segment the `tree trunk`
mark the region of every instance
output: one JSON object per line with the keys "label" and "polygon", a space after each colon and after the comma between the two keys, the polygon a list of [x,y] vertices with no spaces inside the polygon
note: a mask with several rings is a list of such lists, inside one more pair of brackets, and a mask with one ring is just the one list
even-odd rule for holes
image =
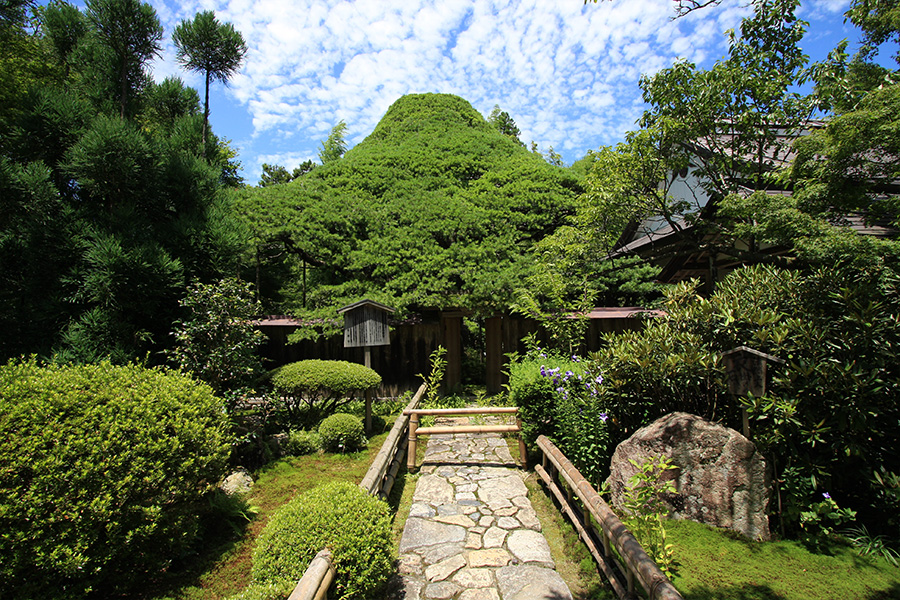
{"label": "tree trunk", "polygon": [[205,80],[205,90],[204,113],[204,117],[202,131],[203,158],[207,158],[207,132],[208,128],[209,104],[210,70],[207,70]]}

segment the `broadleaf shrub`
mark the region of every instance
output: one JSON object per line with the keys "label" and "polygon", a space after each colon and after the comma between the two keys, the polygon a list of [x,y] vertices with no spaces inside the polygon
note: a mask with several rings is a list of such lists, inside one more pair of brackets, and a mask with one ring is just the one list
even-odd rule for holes
{"label": "broadleaf shrub", "polygon": [[299,580],[316,554],[326,546],[333,552],[336,575],[328,596],[341,600],[374,597],[394,572],[392,552],[390,509],[386,503],[367,494],[356,485],[348,482],[330,482],[317,487],[297,497],[275,513],[259,537],[253,556],[252,575],[255,584],[276,583]]}
{"label": "broadleaf shrub", "polygon": [[223,403],[209,387],[181,374],[133,365],[117,366],[106,363],[79,366],[41,365],[33,359],[0,366],[0,532],[0,587],[9,598],[56,597],[78,598],[89,592],[109,595],[122,593],[168,565],[172,559],[188,550],[197,532],[197,514],[204,510],[204,493],[220,478],[228,456],[228,425]]}
{"label": "broadleaf shrub", "polygon": [[360,364],[343,361],[315,360],[304,360],[285,365],[274,371],[271,376],[271,381],[276,397],[276,403],[290,424],[298,425],[318,423],[323,417],[334,412],[339,407],[352,401],[357,394],[376,387],[381,384],[381,377],[377,372]]}
{"label": "broadleaf shrub", "polygon": [[324,449],[333,452],[351,452],[365,447],[367,442],[363,424],[359,417],[344,413],[336,413],[323,420],[319,427],[318,431],[321,436]]}
{"label": "broadleaf shrub", "polygon": [[[605,379],[602,395],[618,425],[611,431],[616,444],[639,427],[673,410],[690,412],[740,430],[742,405],[749,413],[751,439],[765,455],[775,483],[771,507],[782,507],[778,521],[785,535],[801,535],[802,514],[817,508],[826,492],[841,506],[856,511],[859,520],[900,541],[900,524],[895,503],[880,493],[879,473],[900,473],[900,455],[896,452],[897,426],[900,421],[900,287],[896,271],[888,265],[860,267],[853,263],[837,263],[808,270],[787,270],[763,265],[741,268],[729,274],[708,299],[697,294],[696,283],[681,283],[666,290],[664,309],[668,316],[651,320],[642,331],[607,336],[607,346],[596,355]],[[733,399],[727,392],[720,353],[742,345],[779,357],[786,363],[770,366],[771,382],[764,397]]]}
{"label": "broadleaf shrub", "polygon": [[296,430],[291,430],[288,434],[287,440],[283,444],[283,448],[286,454],[294,456],[300,456],[314,453],[324,448],[323,439],[321,434],[316,431]]}

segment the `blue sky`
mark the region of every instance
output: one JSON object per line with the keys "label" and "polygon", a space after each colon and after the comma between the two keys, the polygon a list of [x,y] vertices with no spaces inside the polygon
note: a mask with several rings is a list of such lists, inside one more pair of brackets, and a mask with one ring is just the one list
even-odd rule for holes
{"label": "blue sky", "polygon": [[[240,72],[227,87],[217,83],[211,94],[211,121],[214,132],[230,140],[238,152],[247,184],[256,185],[263,162],[292,168],[307,159],[316,159],[319,146],[339,119],[347,122],[347,140],[351,147],[366,138],[393,102],[408,93],[439,92],[460,95],[486,116],[496,104],[509,113],[522,131],[522,142],[535,141],[543,151],[551,146],[570,164],[590,150],[621,141],[643,110],[638,83],[639,77],[665,68],[681,57],[707,67],[726,53],[725,30],[736,27],[750,11],[745,1],[731,0],[673,21],[672,0],[614,0],[584,5],[581,0],[150,0],[165,29],[164,52],[152,67],[157,81],[174,74],[202,90],[201,76],[183,71],[175,61],[171,33],[178,23],[202,10],[214,10],[220,21],[231,22],[246,39],[250,51]],[[850,0],[804,0],[798,16],[811,23],[802,47],[813,60],[820,60],[844,37],[856,40],[857,31],[842,18]]]}

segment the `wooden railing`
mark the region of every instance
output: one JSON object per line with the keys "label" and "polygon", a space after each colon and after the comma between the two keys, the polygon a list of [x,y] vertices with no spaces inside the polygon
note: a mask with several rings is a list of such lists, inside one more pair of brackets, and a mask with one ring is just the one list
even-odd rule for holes
{"label": "wooden railing", "polygon": [[[650,600],[683,600],[681,595],[652,559],[647,554],[636,539],[597,492],[555,445],[546,436],[540,436],[536,442],[543,455],[542,464],[536,465],[535,470],[559,502],[562,510],[570,519],[619,598],[633,598],[635,590],[635,580],[641,585]],[[562,475],[568,485],[563,493],[556,474]],[[613,555],[612,548],[616,550],[624,565]],[[593,523],[599,524],[599,530]]]}
{"label": "wooden railing", "polygon": [[[403,455],[406,449],[407,434],[410,419],[408,413],[417,406],[424,394],[426,387],[423,383],[403,412],[397,419],[384,443],[369,468],[360,485],[368,494],[384,499],[388,496],[403,460]],[[326,600],[327,592],[335,573],[331,551],[327,547],[317,554],[287,600]]]}
{"label": "wooden railing", "polygon": [[331,551],[328,548],[321,550],[314,558],[287,600],[325,600],[327,596],[327,591],[335,575],[335,569]]}
{"label": "wooden railing", "polygon": [[518,414],[518,407],[470,407],[472,408],[444,409],[406,409],[403,414],[410,417],[408,440],[408,452],[407,465],[410,470],[416,466],[416,453],[417,439],[419,435],[443,434],[480,433],[496,433],[519,432],[519,446],[522,468],[527,468],[527,454],[524,441],[521,435],[521,423],[518,417],[514,425],[437,426],[427,427],[419,427],[420,417],[428,415],[439,416]]}
{"label": "wooden railing", "polygon": [[[388,496],[402,462],[404,452],[406,452],[408,439],[407,430],[412,427],[410,420],[410,412],[416,409],[426,389],[425,383],[418,390],[410,402],[395,422],[388,436],[359,486],[371,495],[376,495],[383,499]],[[414,456],[415,449],[411,449]]]}

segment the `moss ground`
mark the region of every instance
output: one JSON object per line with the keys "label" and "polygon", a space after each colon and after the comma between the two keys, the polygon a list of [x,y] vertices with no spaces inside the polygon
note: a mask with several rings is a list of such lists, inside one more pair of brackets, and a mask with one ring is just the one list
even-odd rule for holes
{"label": "moss ground", "polygon": [[[318,454],[280,459],[271,463],[255,474],[255,484],[247,502],[259,510],[239,535],[229,535],[186,562],[187,566],[182,572],[173,572],[151,589],[145,597],[149,600],[219,600],[242,591],[250,581],[251,560],[256,538],[275,511],[295,496],[324,482],[338,480],[359,483],[386,438],[387,432],[369,438],[367,449],[356,453],[344,454]],[[402,493],[402,480],[394,487]]]}
{"label": "moss ground", "polygon": [[[688,521],[668,521],[666,525],[669,541],[675,545],[676,573],[671,580],[687,600],[900,600],[900,570],[883,558],[859,557],[852,547],[836,542],[824,552],[815,553],[795,541],[753,542],[734,534]],[[541,521],[559,572],[566,581],[577,600],[614,598],[571,524],[562,515],[534,474],[528,477],[529,496]]]}

